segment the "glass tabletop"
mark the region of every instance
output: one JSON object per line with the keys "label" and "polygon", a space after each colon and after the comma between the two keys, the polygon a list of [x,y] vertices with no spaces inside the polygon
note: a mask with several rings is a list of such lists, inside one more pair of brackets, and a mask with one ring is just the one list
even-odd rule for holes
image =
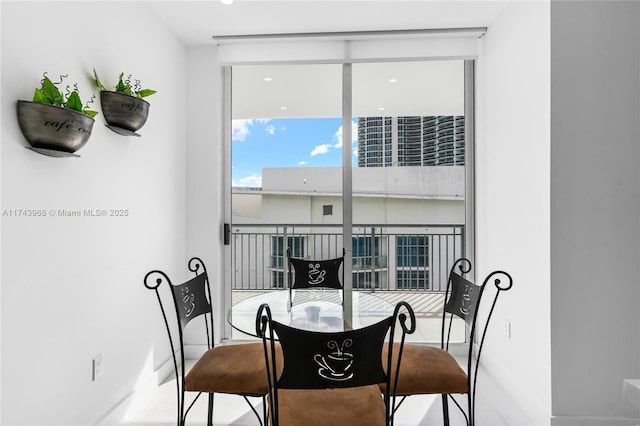
{"label": "glass tabletop", "polygon": [[248,335],[256,336],[256,314],[260,305],[264,303],[268,304],[271,310],[273,320],[294,327],[307,330],[329,332],[360,328],[377,322],[393,314],[394,305],[372,293],[355,291],[352,294],[352,319],[345,323],[340,291],[332,290],[295,290],[293,296],[293,306],[289,310],[289,290],[272,290],[246,299],[234,305],[227,313],[227,319],[232,327]]}

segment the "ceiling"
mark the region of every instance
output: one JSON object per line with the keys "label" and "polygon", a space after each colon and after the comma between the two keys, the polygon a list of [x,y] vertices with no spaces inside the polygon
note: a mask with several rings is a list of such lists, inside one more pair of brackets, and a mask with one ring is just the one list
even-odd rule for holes
{"label": "ceiling", "polygon": [[[372,116],[407,116],[464,115],[464,66],[461,60],[452,61],[424,61],[371,63],[353,64],[352,79],[352,117]],[[342,113],[342,67],[336,64],[289,64],[285,65],[250,65],[233,67],[232,82],[232,118],[237,119],[278,118],[309,118],[340,117]]]}
{"label": "ceiling", "polygon": [[[488,27],[509,1],[455,0],[375,0],[371,1],[303,0],[274,1],[264,0],[235,0],[234,5],[224,5],[217,0],[198,0],[194,1],[148,1],[149,5],[184,44],[190,46],[215,45],[214,37],[286,34],[329,33],[468,28]],[[353,116],[456,115],[463,113],[463,77],[461,60],[437,63],[355,64],[353,70]],[[340,117],[341,105],[341,71],[338,65],[258,65],[233,67],[233,119],[312,117]],[[392,78],[396,80],[393,85],[388,82]]]}
{"label": "ceiling", "polygon": [[403,30],[480,27],[487,27],[510,0],[487,1],[483,0],[357,0],[345,1],[331,0],[294,0],[282,1],[260,0],[235,0],[234,5],[223,5],[217,0],[198,0],[160,1],[148,0],[148,4],[185,45],[202,45],[213,44],[213,36],[269,34],[367,31]]}

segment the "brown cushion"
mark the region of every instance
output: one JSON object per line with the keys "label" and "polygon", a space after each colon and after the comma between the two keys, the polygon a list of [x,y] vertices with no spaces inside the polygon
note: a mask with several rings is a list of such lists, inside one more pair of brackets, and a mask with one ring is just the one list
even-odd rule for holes
{"label": "brown cushion", "polygon": [[361,387],[334,389],[297,390],[282,389],[278,390],[279,410],[279,426],[372,426],[385,426],[385,404],[378,385],[370,385]]}
{"label": "brown cushion", "polygon": [[[458,363],[448,352],[435,347],[413,344],[405,344],[401,361],[397,395],[468,393],[467,376]],[[387,345],[385,345],[383,352],[383,364],[386,371]],[[394,363],[397,359],[398,347],[396,343],[393,353]],[[395,375],[395,370],[392,374],[392,385]],[[381,385],[383,392],[386,386]]]}
{"label": "brown cushion", "polygon": [[[262,342],[255,343],[223,345],[215,347],[207,351],[194,365],[185,378],[185,390],[190,391],[211,392],[248,395],[253,396],[261,396],[266,394],[268,389],[266,367]],[[278,344],[276,353],[278,365],[281,365],[282,355]]]}

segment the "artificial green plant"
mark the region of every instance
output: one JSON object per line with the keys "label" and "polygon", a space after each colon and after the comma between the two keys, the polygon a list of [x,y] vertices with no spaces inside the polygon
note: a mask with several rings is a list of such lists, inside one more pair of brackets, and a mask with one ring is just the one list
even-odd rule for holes
{"label": "artificial green plant", "polygon": [[[133,96],[139,99],[152,95],[156,93],[156,91],[151,89],[142,89],[140,84],[140,80],[136,79],[133,85],[131,83],[131,75],[128,75],[124,80],[124,73],[120,73],[118,82],[115,88],[116,92]],[[100,80],[95,69],[94,70],[94,76],[95,82],[99,90],[103,91],[107,91],[107,90]]]}
{"label": "artificial green plant", "polygon": [[41,84],[41,88],[36,88],[34,93],[33,102],[57,106],[70,109],[84,114],[92,118],[96,116],[99,112],[88,109],[90,104],[94,102],[95,96],[94,94],[84,107],[79,95],[77,83],[71,91],[68,85],[66,88],[66,93],[62,93],[57,86],[63,82],[67,75],[60,75],[60,82],[54,83],[48,78],[45,71]]}

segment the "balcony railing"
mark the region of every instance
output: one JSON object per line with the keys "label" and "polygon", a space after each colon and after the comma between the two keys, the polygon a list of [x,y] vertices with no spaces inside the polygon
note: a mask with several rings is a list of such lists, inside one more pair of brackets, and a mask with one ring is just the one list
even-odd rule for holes
{"label": "balcony railing", "polygon": [[[415,225],[364,224],[353,226],[352,251],[352,289],[391,290],[435,292],[445,291],[447,274],[456,259],[464,256],[465,238],[465,225]],[[342,225],[297,224],[293,225],[269,224],[233,224],[232,229],[231,247],[232,259],[232,289],[237,290],[262,290],[286,287],[288,272],[286,257],[287,247],[291,248],[293,256],[311,259],[323,259],[339,257],[344,252]]]}

